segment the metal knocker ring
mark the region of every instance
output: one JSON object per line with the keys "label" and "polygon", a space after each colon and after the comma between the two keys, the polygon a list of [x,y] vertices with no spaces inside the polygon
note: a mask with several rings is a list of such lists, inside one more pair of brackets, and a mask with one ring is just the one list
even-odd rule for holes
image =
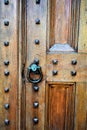
{"label": "metal knocker ring", "polygon": [[[27,76],[28,81],[35,84],[41,82],[43,75],[42,74],[41,67],[38,65],[34,63],[33,63],[28,67]],[[39,78],[38,79],[36,78],[33,79],[31,76],[31,74],[35,75],[39,75]]]}

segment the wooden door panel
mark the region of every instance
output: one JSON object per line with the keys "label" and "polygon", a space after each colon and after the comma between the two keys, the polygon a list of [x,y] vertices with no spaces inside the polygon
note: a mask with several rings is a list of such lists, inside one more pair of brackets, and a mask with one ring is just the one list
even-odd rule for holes
{"label": "wooden door panel", "polygon": [[[0,0],[0,130],[16,130],[17,128],[17,99],[18,81],[18,38],[17,33],[18,35],[18,28],[17,30],[18,25],[17,20],[18,22],[18,16],[17,18],[18,12],[18,4],[17,0],[13,0],[9,1],[9,4],[5,4],[5,1]],[[6,104],[10,105],[8,106],[10,107],[6,107]],[[7,22],[6,24],[4,23]]]}
{"label": "wooden door panel", "polygon": [[51,130],[73,130],[74,128],[74,121],[75,105],[75,85],[73,84],[50,84],[46,87],[48,87],[47,90],[47,101],[48,99],[47,104],[47,115],[48,129]]}
{"label": "wooden door panel", "polygon": [[[50,53],[47,54],[47,81],[56,81],[54,82],[60,81],[67,82],[65,81],[70,82],[86,82],[87,78],[87,64],[86,66],[87,62],[87,58],[86,54],[76,53],[72,54],[74,53],[68,54],[70,53],[62,54],[61,53],[55,54],[50,52]],[[76,75],[74,76],[71,75],[72,70],[73,71],[76,71]],[[53,70],[59,71],[58,72],[56,75],[53,75]],[[58,62],[57,64],[53,64],[53,60],[57,60]],[[77,63],[74,65],[73,66],[72,62],[74,59]]]}

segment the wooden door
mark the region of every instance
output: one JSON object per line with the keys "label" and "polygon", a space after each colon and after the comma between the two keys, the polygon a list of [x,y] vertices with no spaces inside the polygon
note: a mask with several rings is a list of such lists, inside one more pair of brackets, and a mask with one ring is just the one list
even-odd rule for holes
{"label": "wooden door", "polygon": [[[0,0],[0,62],[0,71],[1,69],[0,78],[0,94],[0,129],[3,130],[87,130],[87,67],[87,0],[18,0]],[[35,71],[35,67],[40,68]],[[43,76],[40,80],[40,78],[43,74]],[[34,82],[37,81],[37,83]]]}

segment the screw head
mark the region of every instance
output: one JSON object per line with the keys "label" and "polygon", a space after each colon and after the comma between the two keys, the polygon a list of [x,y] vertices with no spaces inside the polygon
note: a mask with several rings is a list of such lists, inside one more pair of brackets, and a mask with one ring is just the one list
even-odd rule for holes
{"label": "screw head", "polygon": [[40,4],[40,0],[36,0],[36,4]]}
{"label": "screw head", "polygon": [[34,91],[37,92],[39,91],[39,87],[37,86],[33,86]]}
{"label": "screw head", "polygon": [[9,21],[7,20],[5,20],[4,23],[5,26],[8,26],[9,25]]}
{"label": "screw head", "polygon": [[5,119],[4,123],[6,124],[4,125],[9,125],[10,123],[11,122],[7,119]]}
{"label": "screw head", "polygon": [[76,76],[77,72],[75,71],[71,71],[71,75],[74,76]]}
{"label": "screw head", "polygon": [[35,21],[36,24],[40,24],[40,19],[38,17]]}
{"label": "screw head", "polygon": [[8,110],[10,106],[9,104],[5,104],[4,107],[7,111]]}
{"label": "screw head", "polygon": [[76,65],[77,64],[77,60],[75,59],[74,58],[71,62],[72,65]]}
{"label": "screw head", "polygon": [[4,0],[4,4],[7,5],[9,4],[9,0]]}
{"label": "screw head", "polygon": [[5,93],[9,92],[9,88],[6,88],[4,89]]}
{"label": "screw head", "polygon": [[34,124],[38,124],[39,121],[37,117],[34,117],[33,120]]}
{"label": "screw head", "polygon": [[36,46],[37,45],[41,42],[37,39],[35,41]]}
{"label": "screw head", "polygon": [[53,76],[57,75],[58,73],[58,71],[57,70],[53,70],[52,72]]}
{"label": "screw head", "polygon": [[34,108],[38,108],[39,104],[36,100],[33,104]]}
{"label": "screw head", "polygon": [[9,60],[5,60],[4,63],[4,65],[8,66],[9,64]]}
{"label": "screw head", "polygon": [[5,41],[4,44],[4,46],[9,46],[9,42],[7,41]]}
{"label": "screw head", "polygon": [[58,60],[54,59],[53,61],[52,59],[52,63],[55,65],[58,64]]}
{"label": "screw head", "polygon": [[38,65],[39,64],[39,60],[40,59],[36,58],[34,59],[34,63]]}
{"label": "screw head", "polygon": [[5,76],[9,76],[9,74],[10,74],[8,70],[5,70],[4,74]]}

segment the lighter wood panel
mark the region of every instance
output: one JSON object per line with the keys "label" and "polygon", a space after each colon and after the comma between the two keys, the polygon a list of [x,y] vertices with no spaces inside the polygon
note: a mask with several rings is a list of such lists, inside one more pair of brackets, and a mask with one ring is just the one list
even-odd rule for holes
{"label": "lighter wood panel", "polygon": [[[68,54],[64,54],[60,53],[61,54],[48,54],[47,57],[47,81],[56,81],[54,82],[60,81],[75,82],[87,82],[87,58],[86,54],[75,54],[77,53],[70,54],[66,53]],[[73,59],[76,59],[77,60],[77,64],[76,65],[72,65],[71,63]],[[53,65],[52,61],[55,59],[58,60],[58,64],[57,65]],[[52,72],[53,70],[57,70],[58,72],[58,74],[54,76],[53,76]],[[71,71],[75,71],[77,72],[76,76],[72,76],[71,73]]]}
{"label": "lighter wood panel", "polygon": [[76,83],[76,115],[75,126],[75,130],[87,130],[87,83]]}
{"label": "lighter wood panel", "polygon": [[87,1],[85,0],[81,0],[81,4],[80,13],[80,20],[79,33],[79,37],[78,48],[78,52],[82,52],[87,53]]}

